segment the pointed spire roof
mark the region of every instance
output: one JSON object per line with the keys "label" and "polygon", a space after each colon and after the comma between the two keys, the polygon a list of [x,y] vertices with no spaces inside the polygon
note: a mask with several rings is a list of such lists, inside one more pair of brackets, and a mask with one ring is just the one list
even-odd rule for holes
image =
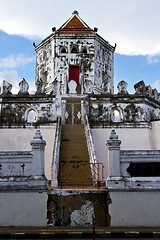
{"label": "pointed spire roof", "polygon": [[91,33],[95,32],[79,17],[79,15],[78,11],[74,10],[76,11],[73,11],[72,16],[56,31],[59,33]]}

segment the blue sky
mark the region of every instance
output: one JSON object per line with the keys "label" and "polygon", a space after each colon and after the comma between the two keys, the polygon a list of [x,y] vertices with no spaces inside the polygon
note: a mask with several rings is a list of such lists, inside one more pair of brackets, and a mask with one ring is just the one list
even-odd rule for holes
{"label": "blue sky", "polygon": [[115,81],[115,90],[116,92],[116,87],[119,81],[121,80],[125,80],[128,84],[128,90],[130,93],[134,93],[134,84],[142,80],[144,81],[146,85],[151,85],[152,88],[157,88],[158,91],[160,91],[160,80],[159,82],[160,76],[160,60],[159,56],[149,58],[149,56],[145,56],[141,55],[133,56],[122,55],[117,53],[115,53],[114,77]]}
{"label": "blue sky", "polygon": [[5,80],[13,84],[13,92],[18,91],[18,84],[23,77],[30,83],[30,91],[34,90],[36,57],[33,45],[33,41],[37,44],[51,33],[51,28],[54,26],[58,28],[69,18],[74,10],[78,10],[80,16],[91,28],[98,27],[98,34],[108,41],[113,45],[117,43],[114,68],[115,70],[115,90],[119,81],[124,80],[128,83],[128,91],[134,94],[134,84],[143,79],[146,85],[150,85],[160,91],[160,33],[159,29],[160,21],[160,16],[159,12],[160,6],[160,0],[86,0],[77,1],[71,0],[62,0],[58,2],[55,0],[48,0],[45,2],[41,0],[0,0],[0,81]]}
{"label": "blue sky", "polygon": [[30,86],[31,92],[33,88],[34,89],[35,76],[36,62],[36,56],[33,45],[33,41],[22,36],[13,35],[9,35],[6,33],[2,31],[0,31],[0,40],[1,38],[0,45],[0,81],[5,80],[9,81],[13,86],[13,92],[17,92],[18,88],[19,90],[18,83],[24,78],[27,80]]}

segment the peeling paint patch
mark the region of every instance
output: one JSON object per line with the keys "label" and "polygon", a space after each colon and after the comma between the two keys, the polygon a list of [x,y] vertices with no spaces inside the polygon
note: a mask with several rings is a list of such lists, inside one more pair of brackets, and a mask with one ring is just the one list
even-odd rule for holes
{"label": "peeling paint patch", "polygon": [[108,190],[65,190],[52,190],[48,196],[48,224],[51,226],[82,226],[84,227],[92,225],[92,216],[94,213],[96,217],[95,221],[95,225],[98,227],[107,226],[111,223],[110,222],[108,214]]}
{"label": "peeling paint patch", "polygon": [[80,210],[74,210],[76,211],[72,212],[71,217],[71,224],[69,225],[74,226],[81,226],[85,224],[87,226],[91,226],[92,224],[92,217],[94,213],[94,207],[92,202],[88,201],[86,201],[86,203],[82,206]]}

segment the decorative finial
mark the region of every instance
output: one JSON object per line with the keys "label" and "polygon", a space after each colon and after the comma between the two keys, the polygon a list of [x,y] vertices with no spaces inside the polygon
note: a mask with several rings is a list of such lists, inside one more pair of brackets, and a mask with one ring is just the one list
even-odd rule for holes
{"label": "decorative finial", "polygon": [[112,129],[111,134],[109,138],[112,139],[118,139],[118,135],[117,137],[115,129],[112,125]]}
{"label": "decorative finial", "polygon": [[44,138],[42,136],[39,128],[37,128],[34,137],[33,135],[33,139],[30,143],[32,147],[32,150],[37,150],[40,149],[38,150],[42,149],[40,150],[44,149],[45,145],[46,145],[46,141],[42,139]]}
{"label": "decorative finial", "polygon": [[107,139],[107,144],[106,145],[110,148],[111,147],[115,149],[119,148],[121,143],[121,140],[118,139],[118,135],[117,135],[114,127],[112,127],[111,134],[109,137],[108,141]]}
{"label": "decorative finial", "polygon": [[56,27],[52,27],[52,32],[55,32],[56,31]]}
{"label": "decorative finial", "polygon": [[79,12],[76,10],[75,10],[71,13],[74,15],[79,15]]}
{"label": "decorative finial", "polygon": [[42,139],[42,136],[39,128],[37,128],[36,132],[33,138],[34,139]]}

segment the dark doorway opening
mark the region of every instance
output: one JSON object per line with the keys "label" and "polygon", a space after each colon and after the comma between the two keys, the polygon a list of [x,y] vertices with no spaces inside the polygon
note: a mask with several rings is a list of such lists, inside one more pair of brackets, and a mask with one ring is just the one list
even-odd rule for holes
{"label": "dark doorway opening", "polygon": [[74,80],[77,84],[77,90],[76,88],[77,92],[77,93],[81,93],[80,88],[80,82],[79,78],[80,72],[79,66],[75,65],[70,65],[69,68],[69,81]]}

